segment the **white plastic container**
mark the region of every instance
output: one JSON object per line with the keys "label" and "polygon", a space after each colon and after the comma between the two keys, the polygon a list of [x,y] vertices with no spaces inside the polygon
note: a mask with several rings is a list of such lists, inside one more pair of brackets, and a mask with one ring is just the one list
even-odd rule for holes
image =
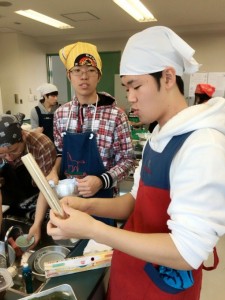
{"label": "white plastic container", "polygon": [[[37,293],[35,293],[24,298],[20,298],[20,299],[27,300],[38,299],[42,300],[43,297],[45,300],[47,295],[49,297],[46,299],[50,300],[52,299],[51,296],[55,296],[57,292],[59,298],[56,299],[63,299],[61,298],[68,300],[78,300],[75,295],[73,290],[71,286],[67,284],[63,284],[53,288]],[[61,293],[61,297],[60,295]]]}
{"label": "white plastic container", "polygon": [[57,185],[54,185],[54,182],[50,181],[49,183],[54,190],[55,190],[57,195],[59,198],[60,199],[66,196],[73,196],[77,195],[77,183],[75,178],[71,178],[73,179],[64,179],[59,181]]}
{"label": "white plastic container", "polygon": [[4,282],[0,284],[0,299],[2,299],[7,289],[11,287],[13,285],[13,281],[11,276],[7,269],[3,268],[0,268],[0,275],[2,275],[4,279]]}

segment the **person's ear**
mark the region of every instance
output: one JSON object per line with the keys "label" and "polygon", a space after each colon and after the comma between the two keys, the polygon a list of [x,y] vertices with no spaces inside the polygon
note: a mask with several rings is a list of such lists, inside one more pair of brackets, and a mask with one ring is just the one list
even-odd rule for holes
{"label": "person's ear", "polygon": [[100,81],[102,76],[100,72],[98,72],[98,84]]}
{"label": "person's ear", "polygon": [[26,140],[26,135],[24,130],[22,128],[21,132],[22,138],[21,142],[25,142]]}
{"label": "person's ear", "polygon": [[162,77],[164,80],[165,84],[169,87],[173,85],[175,82],[176,84],[176,72],[174,68],[170,67],[166,68],[165,71],[164,69],[162,73]]}
{"label": "person's ear", "polygon": [[67,77],[70,82],[71,80],[71,74],[68,70],[67,72]]}

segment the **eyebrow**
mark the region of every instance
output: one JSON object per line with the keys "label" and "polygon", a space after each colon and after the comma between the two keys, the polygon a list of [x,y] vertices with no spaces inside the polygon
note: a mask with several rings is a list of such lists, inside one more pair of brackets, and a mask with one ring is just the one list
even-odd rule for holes
{"label": "eyebrow", "polygon": [[[131,79],[133,80],[128,81],[126,84],[126,85],[130,85],[136,80]],[[125,84],[121,83],[121,85],[125,87]]]}
{"label": "eyebrow", "polygon": [[7,150],[10,152],[14,152],[13,151],[17,150],[18,146],[17,146],[13,148],[9,148],[15,145],[14,144],[12,145],[8,147],[7,146]]}

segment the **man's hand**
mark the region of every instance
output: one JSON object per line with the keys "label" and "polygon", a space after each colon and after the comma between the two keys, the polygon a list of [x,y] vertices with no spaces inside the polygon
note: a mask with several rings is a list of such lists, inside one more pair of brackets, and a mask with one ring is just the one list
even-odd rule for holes
{"label": "man's hand", "polygon": [[85,213],[74,209],[64,204],[63,205],[63,209],[67,217],[63,219],[59,217],[50,209],[50,219],[47,225],[47,233],[55,240],[67,239],[74,238],[83,239],[88,239],[92,238],[92,232],[95,228],[95,224],[100,223],[92,217]]}
{"label": "man's hand", "polygon": [[77,178],[76,177],[78,192],[79,192],[79,196],[88,197],[90,197],[96,194],[102,187],[102,181],[96,176],[90,176],[90,175],[81,179]]}
{"label": "man's hand", "polygon": [[80,211],[84,212],[88,214],[89,214],[93,213],[89,210],[91,210],[91,203],[90,199],[81,198],[81,197],[68,196],[63,198],[60,201],[60,205],[63,206],[65,205]]}
{"label": "man's hand", "polygon": [[33,236],[34,238],[34,243],[30,246],[29,250],[34,248],[38,243],[41,237],[41,225],[39,225],[33,224],[30,229],[28,234],[27,239],[30,240]]}
{"label": "man's hand", "polygon": [[59,181],[59,178],[57,173],[55,169],[52,169],[51,171],[46,178],[49,183],[50,180],[54,182],[55,185],[57,185]]}

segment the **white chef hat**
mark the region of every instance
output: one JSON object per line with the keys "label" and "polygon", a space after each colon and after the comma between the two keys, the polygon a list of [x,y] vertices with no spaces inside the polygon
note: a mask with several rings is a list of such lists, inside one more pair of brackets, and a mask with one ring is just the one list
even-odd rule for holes
{"label": "white chef hat", "polygon": [[40,92],[40,96],[43,97],[45,95],[50,94],[48,93],[58,92],[58,88],[54,85],[50,83],[45,83],[43,84],[37,88],[37,91]]}
{"label": "white chef hat", "polygon": [[185,73],[191,74],[197,72],[200,66],[193,57],[195,50],[191,48],[188,44],[169,28],[162,26],[155,26],[144,30],[132,36],[128,41],[123,52],[120,64],[120,75],[140,75],[153,73],[161,71],[168,67],[173,67],[176,71],[176,75],[182,76]]}

